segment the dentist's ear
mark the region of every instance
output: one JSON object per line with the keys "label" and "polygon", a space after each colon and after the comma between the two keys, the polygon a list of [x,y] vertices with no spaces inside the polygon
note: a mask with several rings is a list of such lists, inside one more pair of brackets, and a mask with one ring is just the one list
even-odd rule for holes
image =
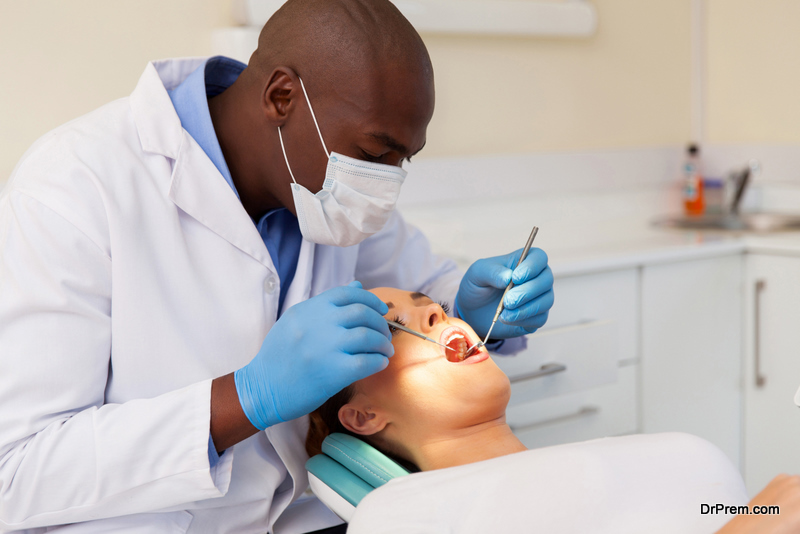
{"label": "dentist's ear", "polygon": [[262,101],[262,111],[269,122],[275,127],[282,126],[297,105],[297,101],[304,98],[299,78],[292,68],[286,67],[277,67],[271,74],[263,90]]}
{"label": "dentist's ear", "polygon": [[382,410],[363,405],[356,400],[356,402],[350,402],[341,407],[338,413],[339,420],[346,429],[358,435],[369,436],[377,433],[384,429],[388,422],[386,415]]}

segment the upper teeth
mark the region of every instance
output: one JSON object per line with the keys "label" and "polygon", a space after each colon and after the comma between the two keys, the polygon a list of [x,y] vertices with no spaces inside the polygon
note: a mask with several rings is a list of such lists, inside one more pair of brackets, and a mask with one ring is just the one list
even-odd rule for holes
{"label": "upper teeth", "polygon": [[459,333],[452,333],[447,339],[446,344],[448,344],[452,341],[456,339],[460,339],[464,340],[465,339],[463,335]]}

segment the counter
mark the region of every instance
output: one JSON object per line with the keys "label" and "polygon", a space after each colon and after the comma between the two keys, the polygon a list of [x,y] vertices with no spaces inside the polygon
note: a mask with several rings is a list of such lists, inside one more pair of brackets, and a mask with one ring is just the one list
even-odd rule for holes
{"label": "counter", "polygon": [[653,220],[674,210],[676,192],[673,187],[645,187],[625,190],[596,191],[579,194],[528,195],[504,200],[491,199],[484,202],[460,199],[446,205],[424,205],[406,206],[401,211],[408,221],[421,229],[428,237],[435,252],[453,258],[463,269],[479,258],[503,254],[522,247],[533,225],[541,227],[535,245],[547,251],[555,277],[562,277],[663,263],[752,252],[800,256],[800,232],[786,232],[762,234],[688,230],[657,227],[652,224]]}

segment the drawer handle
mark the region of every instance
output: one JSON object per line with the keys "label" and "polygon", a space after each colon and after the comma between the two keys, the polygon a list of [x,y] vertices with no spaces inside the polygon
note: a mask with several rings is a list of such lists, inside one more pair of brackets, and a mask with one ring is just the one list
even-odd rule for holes
{"label": "drawer handle", "polygon": [[599,413],[600,408],[595,406],[586,406],[573,413],[555,417],[547,420],[521,426],[509,425],[512,432],[524,432],[544,426],[567,421],[574,419],[581,418],[585,416],[592,415]]}
{"label": "drawer handle", "polygon": [[766,283],[764,280],[757,280],[755,286],[755,306],[754,329],[754,346],[755,382],[756,388],[762,388],[765,384],[766,378],[761,371],[761,310],[762,306],[761,299],[763,293],[765,289]]}
{"label": "drawer handle", "polygon": [[541,366],[538,371],[514,377],[509,380],[512,384],[558,373],[566,371],[567,367],[565,365],[556,363],[549,363]]}

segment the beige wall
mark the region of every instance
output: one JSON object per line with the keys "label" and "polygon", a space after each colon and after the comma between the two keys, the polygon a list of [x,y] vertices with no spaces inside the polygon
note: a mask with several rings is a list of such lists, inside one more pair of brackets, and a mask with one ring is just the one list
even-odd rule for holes
{"label": "beige wall", "polygon": [[[593,38],[582,40],[445,37],[426,36],[437,72],[438,102],[425,156],[635,147],[685,143],[690,133],[690,0],[593,0],[599,15],[599,30]],[[0,85],[0,181],[6,178],[25,149],[39,136],[54,127],[111,100],[129,94],[148,59],[209,53],[209,29],[230,24],[229,0],[0,0],[0,69],[4,81]]]}
{"label": "beige wall", "polygon": [[586,40],[461,38],[425,36],[433,59],[437,78],[437,107],[430,133],[426,156],[537,151],[560,151],[684,144],[691,134],[691,0],[592,0],[598,10],[599,26],[595,36]]}
{"label": "beige wall", "polygon": [[773,144],[800,144],[800,2],[793,0],[707,0],[708,39],[707,46],[707,139],[712,143]]}
{"label": "beige wall", "polygon": [[210,53],[210,28],[231,24],[227,0],[0,0],[0,152],[0,183],[7,178],[16,162],[34,140],[52,128],[112,100],[130,94],[148,59]]}

